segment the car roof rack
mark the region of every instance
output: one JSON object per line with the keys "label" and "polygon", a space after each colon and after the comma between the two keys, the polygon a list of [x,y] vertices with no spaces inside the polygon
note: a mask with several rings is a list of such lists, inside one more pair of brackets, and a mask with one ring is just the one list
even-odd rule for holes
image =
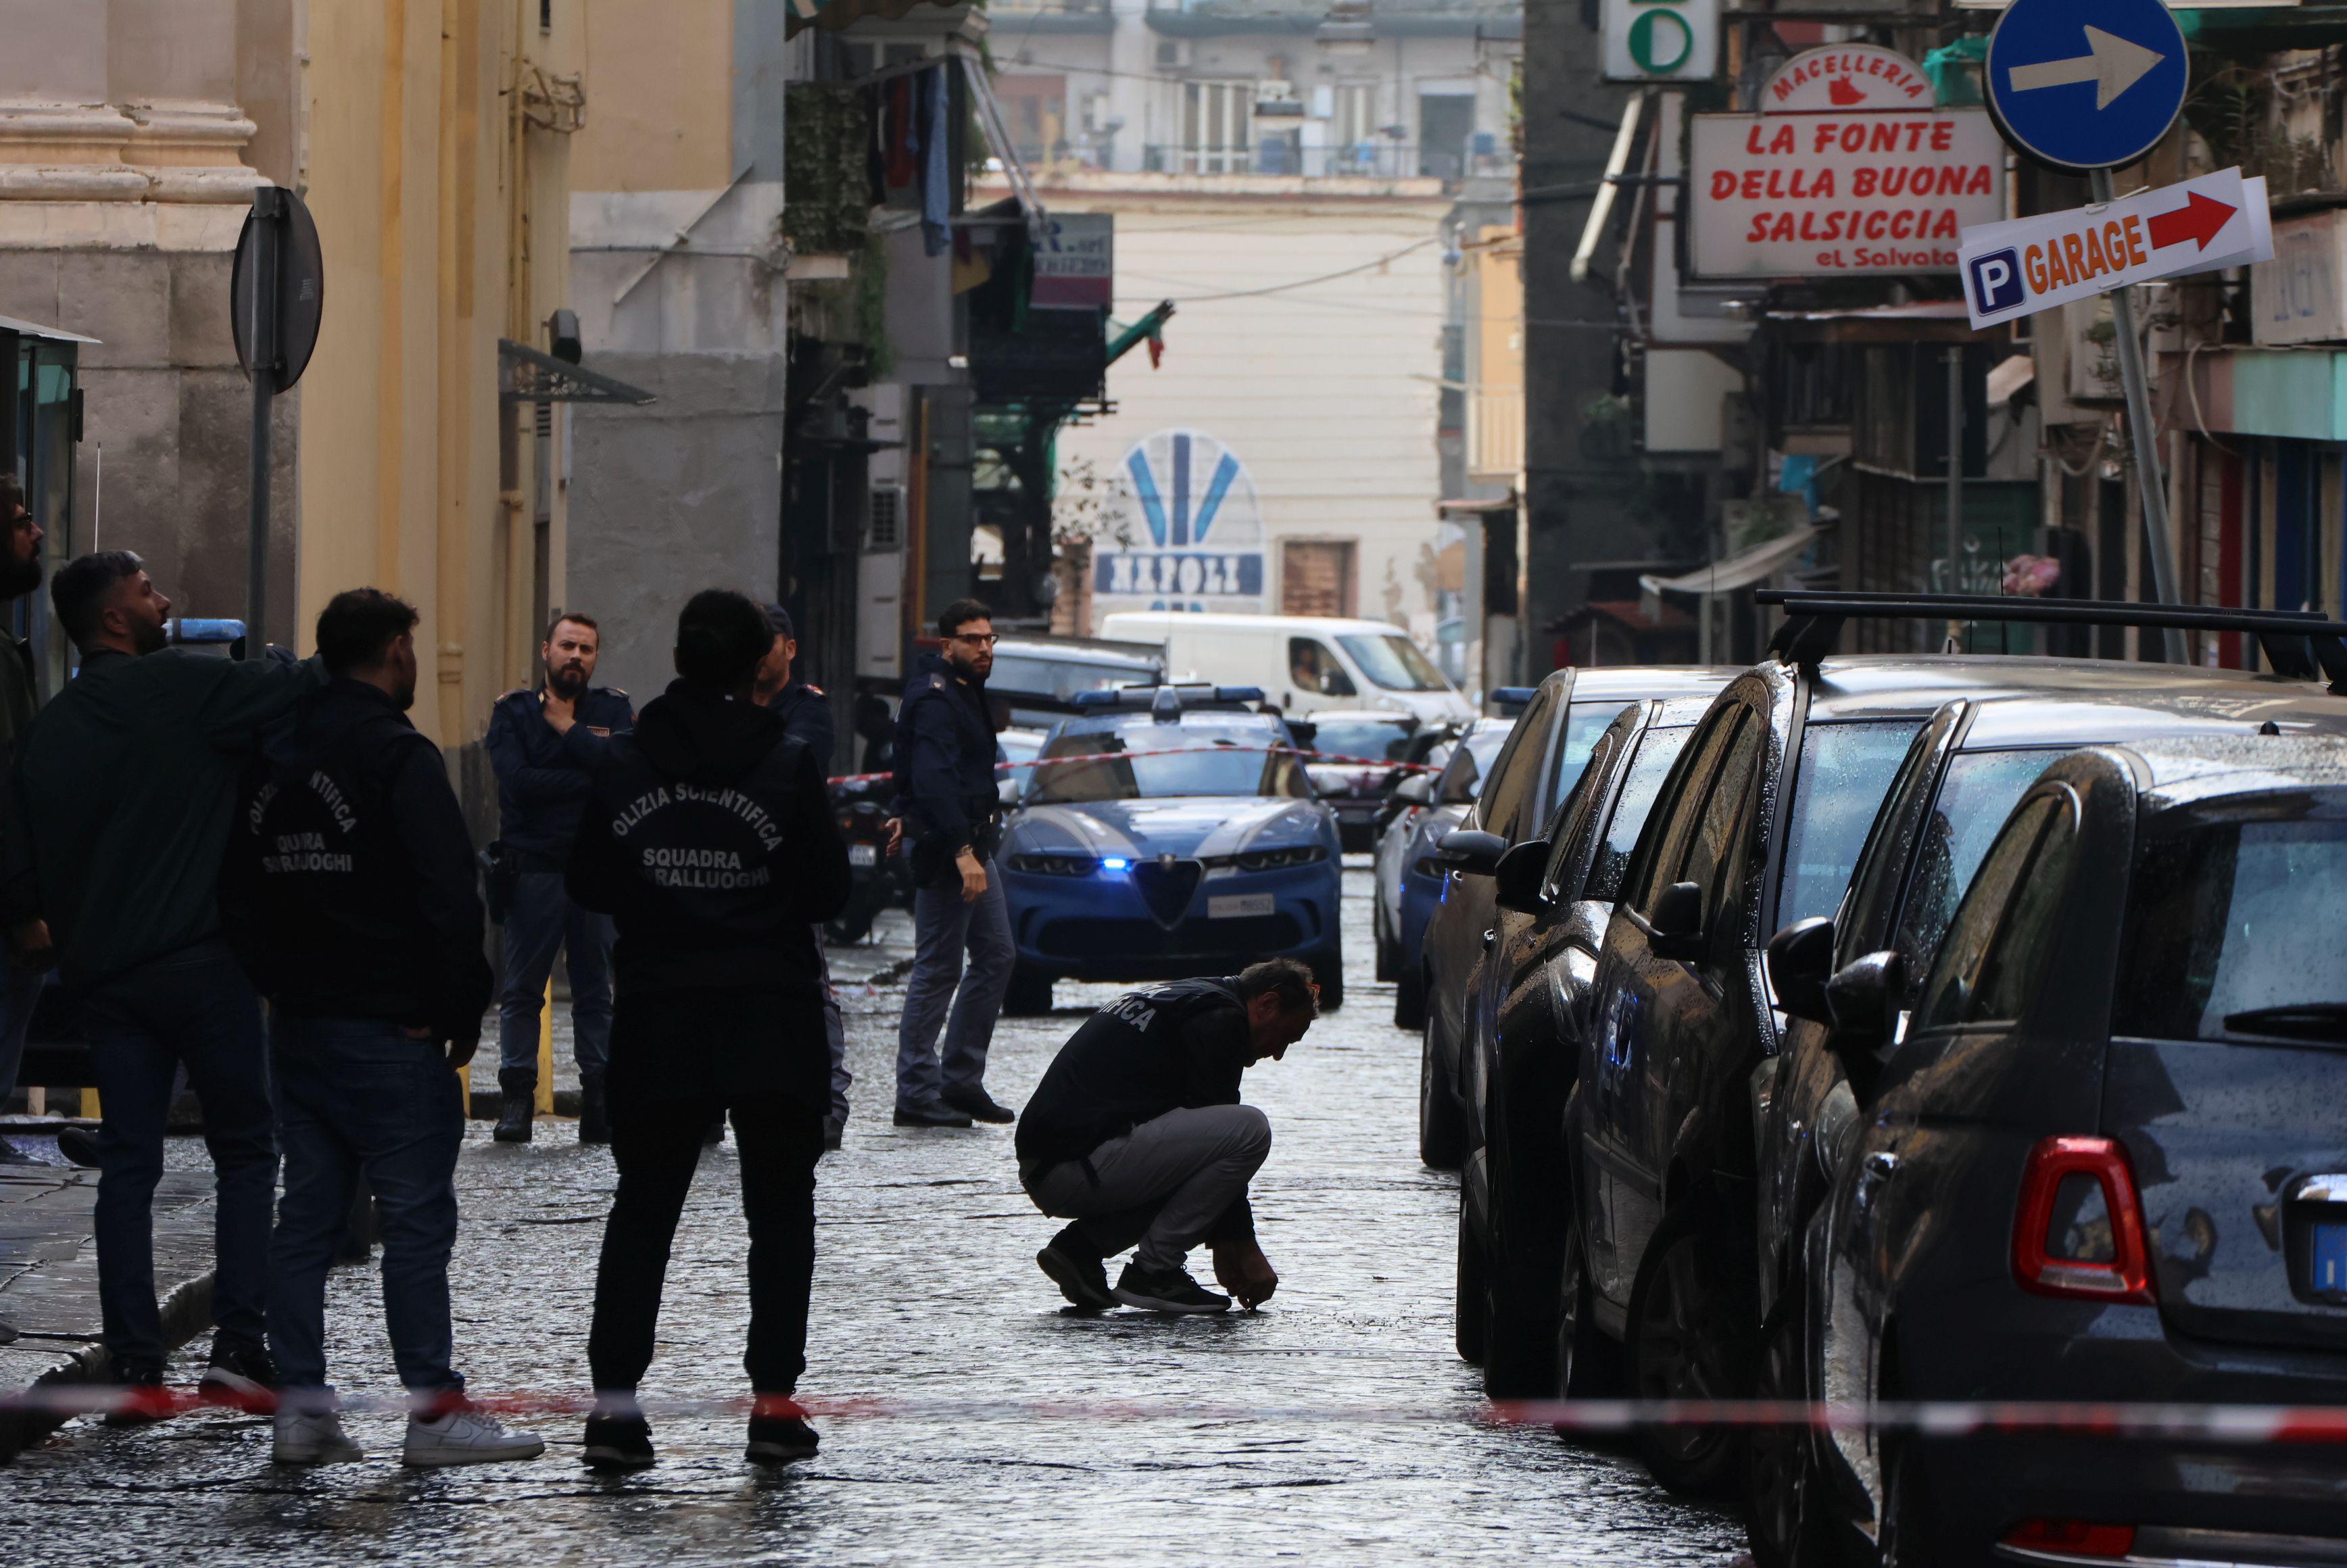
{"label": "car roof rack", "polygon": [[1072,701],[1080,713],[1093,714],[1103,711],[1148,712],[1160,720],[1175,720],[1187,709],[1255,711],[1247,705],[1264,702],[1263,690],[1253,686],[1218,686],[1204,682],[1138,683],[1073,693]]}
{"label": "car roof rack", "polygon": [[2316,612],[2064,599],[2041,600],[2015,596],[1761,589],[1754,594],[1756,603],[1778,607],[1787,617],[1768,645],[1782,661],[1809,670],[1835,649],[1843,621],[1853,619],[1908,619],[1986,620],[2035,624],[2133,627],[2239,633],[2254,637],[2275,672],[2291,680],[2325,681],[2332,694],[2347,695],[2347,622],[2330,620]]}

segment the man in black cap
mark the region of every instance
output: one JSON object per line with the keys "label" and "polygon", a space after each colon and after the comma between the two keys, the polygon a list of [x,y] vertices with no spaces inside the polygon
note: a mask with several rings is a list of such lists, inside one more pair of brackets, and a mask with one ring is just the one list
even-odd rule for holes
{"label": "man in black cap", "polygon": [[670,1247],[712,1117],[730,1112],[740,1151],[743,1208],[748,1220],[751,1314],[746,1366],[754,1390],[747,1457],[761,1463],[808,1458],[818,1444],[790,1398],[802,1373],[814,1252],[814,1169],[822,1153],[827,1071],[813,925],[837,913],[848,892],[847,856],[827,803],[822,765],[753,695],[758,667],[773,648],[773,627],[759,606],[738,593],[715,589],[695,595],[680,616],[674,655],[678,679],[642,712],[632,733],[580,751],[594,778],[569,870],[572,897],[615,917],[617,998],[610,1071],[613,1152],[620,1180],[602,1242],[589,1352],[598,1402],[585,1431],[585,1463],[621,1471],[653,1463],[650,1430],[634,1393],[651,1361]]}

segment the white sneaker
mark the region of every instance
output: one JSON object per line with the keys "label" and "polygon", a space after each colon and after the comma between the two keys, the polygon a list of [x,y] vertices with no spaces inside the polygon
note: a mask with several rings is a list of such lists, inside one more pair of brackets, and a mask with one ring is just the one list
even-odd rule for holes
{"label": "white sneaker", "polygon": [[321,1464],[354,1461],[365,1459],[364,1451],[348,1438],[334,1409],[300,1409],[282,1403],[273,1419],[272,1460],[280,1464]]}
{"label": "white sneaker", "polygon": [[528,1460],[544,1453],[545,1440],[534,1434],[510,1431],[486,1411],[469,1405],[458,1405],[434,1418],[410,1414],[401,1458],[409,1466],[446,1466]]}

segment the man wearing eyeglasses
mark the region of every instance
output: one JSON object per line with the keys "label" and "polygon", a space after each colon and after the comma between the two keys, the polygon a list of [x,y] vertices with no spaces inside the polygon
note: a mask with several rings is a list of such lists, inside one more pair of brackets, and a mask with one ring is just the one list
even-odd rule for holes
{"label": "man wearing eyeglasses", "polygon": [[[994,635],[989,607],[971,598],[948,604],[938,618],[944,653],[921,656],[897,715],[897,789],[914,836],[916,952],[900,1020],[896,1125],[967,1128],[973,1119],[1008,1124],[1016,1115],[989,1098],[982,1081],[992,1029],[1007,988],[1014,958],[1006,904],[991,862],[999,837],[995,765],[997,741],[983,687],[993,665]],[[944,1031],[942,1063],[937,1048],[941,1027]]]}

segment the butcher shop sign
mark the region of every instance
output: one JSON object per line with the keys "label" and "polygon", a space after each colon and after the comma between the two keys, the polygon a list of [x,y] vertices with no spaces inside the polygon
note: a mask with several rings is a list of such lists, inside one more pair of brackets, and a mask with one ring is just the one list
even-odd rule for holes
{"label": "butcher shop sign", "polygon": [[1698,278],[1728,279],[1954,272],[1962,229],[2004,218],[2004,146],[1985,109],[1937,108],[1929,80],[1908,58],[1876,46],[1846,43],[1809,50],[1786,62],[1762,88],[1760,114],[1693,116],[1688,199],[1690,270]]}

